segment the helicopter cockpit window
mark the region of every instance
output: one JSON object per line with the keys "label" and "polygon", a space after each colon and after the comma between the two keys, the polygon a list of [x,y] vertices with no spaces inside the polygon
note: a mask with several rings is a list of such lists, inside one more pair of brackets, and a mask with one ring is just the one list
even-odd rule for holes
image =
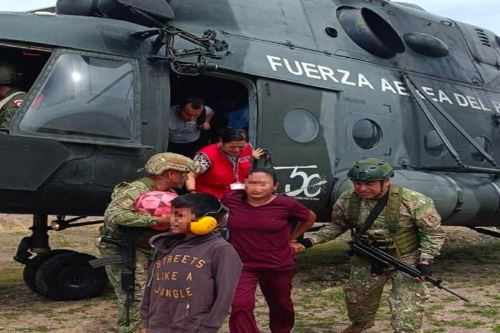
{"label": "helicopter cockpit window", "polygon": [[382,131],[380,127],[377,123],[372,120],[368,119],[361,119],[355,123],[352,132],[353,138],[355,142],[360,148],[365,149],[370,149],[375,147],[380,141],[382,137]]}
{"label": "helicopter cockpit window", "polygon": [[133,70],[130,63],[120,61],[73,54],[62,54],[56,62],[51,73],[34,99],[20,123],[21,130],[29,132],[44,133],[115,139],[131,139],[133,135],[133,95]]}
{"label": "helicopter cockpit window", "polygon": [[306,143],[311,141],[315,139],[319,132],[319,123],[317,119],[310,111],[303,109],[292,109],[285,115],[284,120],[284,127],[285,131],[289,138],[297,142],[302,143]]}

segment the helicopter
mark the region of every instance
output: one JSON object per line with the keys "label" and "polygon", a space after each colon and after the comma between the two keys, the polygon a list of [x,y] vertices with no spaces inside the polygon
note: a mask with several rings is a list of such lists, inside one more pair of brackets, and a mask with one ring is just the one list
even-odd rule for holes
{"label": "helicopter", "polygon": [[137,171],[153,153],[168,151],[168,110],[186,95],[198,94],[213,106],[230,93],[249,109],[249,135],[252,145],[271,150],[280,181],[280,191],[298,199],[317,213],[319,221],[328,221],[333,201],[352,185],[345,174],[355,160],[373,156],[387,161],[396,168],[394,182],[432,197],[445,225],[476,227],[500,225],[500,169],[498,165],[500,130],[500,37],[488,30],[435,15],[413,5],[383,0],[305,0],[253,2],[242,0],[216,0],[204,2],[193,0],[58,0],[54,12],[0,13],[0,61],[12,62],[20,74],[17,85],[28,94],[12,119],[8,132],[0,136],[0,212],[33,215],[31,234],[21,240],[14,259],[25,265],[23,279],[34,292],[56,299],[79,299],[98,295],[107,284],[104,272],[87,265],[91,256],[71,250],[49,248],[49,233],[101,221],[81,221],[82,217],[102,215],[115,184],[139,177]]}

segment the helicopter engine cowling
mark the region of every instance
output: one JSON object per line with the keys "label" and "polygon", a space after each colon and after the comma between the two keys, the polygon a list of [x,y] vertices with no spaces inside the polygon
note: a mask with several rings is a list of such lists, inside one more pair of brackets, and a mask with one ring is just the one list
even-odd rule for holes
{"label": "helicopter engine cowling", "polygon": [[164,0],[57,0],[56,7],[56,13],[63,15],[93,16],[98,17],[102,17],[122,20],[150,27],[163,25],[167,21],[173,19],[175,15],[168,1]]}
{"label": "helicopter engine cowling", "polygon": [[[390,182],[425,194],[433,199],[436,207],[441,216],[444,225],[477,226],[475,225],[490,226],[496,226],[500,217],[500,180],[470,174],[444,173],[435,173],[405,170],[397,170]],[[340,194],[352,188],[352,183],[347,177],[346,172],[342,172],[336,175],[337,180],[333,190],[333,199],[339,198]]]}

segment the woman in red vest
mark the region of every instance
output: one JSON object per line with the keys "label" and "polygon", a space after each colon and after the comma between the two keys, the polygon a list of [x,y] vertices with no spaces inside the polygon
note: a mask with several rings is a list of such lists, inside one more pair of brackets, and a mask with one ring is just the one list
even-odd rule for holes
{"label": "woman in red vest", "polygon": [[246,131],[239,129],[227,129],[221,137],[221,141],[204,147],[195,156],[195,173],[190,175],[189,180],[185,183],[189,192],[197,192],[208,193],[213,195],[220,199],[223,195],[231,190],[243,189],[245,179],[248,175],[252,166],[253,159],[257,159],[264,154],[264,150],[260,148],[252,150],[252,146],[248,143],[248,137]]}

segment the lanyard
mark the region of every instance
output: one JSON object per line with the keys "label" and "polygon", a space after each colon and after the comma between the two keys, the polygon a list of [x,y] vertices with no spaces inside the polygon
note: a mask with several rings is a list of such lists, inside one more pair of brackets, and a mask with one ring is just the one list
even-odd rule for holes
{"label": "lanyard", "polygon": [[[221,146],[219,146],[220,151],[221,151],[227,160],[232,164],[232,168],[233,176],[238,183],[240,182],[239,177],[239,164],[240,158],[239,156],[235,157],[235,160],[230,157],[232,156],[224,152]],[[234,160],[234,164],[233,162]]]}
{"label": "lanyard", "polygon": [[236,182],[239,182],[239,157],[238,157],[235,162],[234,166],[233,167],[233,174],[236,180]]}

